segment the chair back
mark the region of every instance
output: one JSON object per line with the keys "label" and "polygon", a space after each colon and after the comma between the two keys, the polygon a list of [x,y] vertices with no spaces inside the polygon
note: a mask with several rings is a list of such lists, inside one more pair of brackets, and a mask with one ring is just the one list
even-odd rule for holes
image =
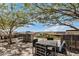
{"label": "chair back", "polygon": [[34,39],[33,42],[33,46],[34,48],[37,41],[38,43],[38,39]]}
{"label": "chair back", "polygon": [[66,44],[64,40],[61,44],[61,46],[59,48],[59,52],[66,54]]}

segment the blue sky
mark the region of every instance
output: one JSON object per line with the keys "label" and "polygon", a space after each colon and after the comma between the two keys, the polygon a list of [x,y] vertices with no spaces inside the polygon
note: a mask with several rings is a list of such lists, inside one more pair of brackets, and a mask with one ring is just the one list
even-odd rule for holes
{"label": "blue sky", "polygon": [[21,32],[32,31],[36,32],[43,31],[46,27],[39,23],[36,23],[38,24],[28,26],[27,28],[27,26],[21,27],[20,26],[17,30],[16,28],[16,31]]}
{"label": "blue sky", "polygon": [[[61,26],[58,25],[56,26],[47,27],[42,25],[44,24],[37,23],[34,25],[30,25],[29,27],[23,26],[25,27],[20,27],[17,29],[15,30],[18,32],[22,32],[31,31],[36,32],[40,32],[43,31],[41,32],[46,31],[65,31],[72,28],[65,26]],[[23,5],[21,4],[17,4],[16,9],[17,7],[17,10],[23,7]],[[79,27],[79,20],[78,22],[74,22],[73,25],[77,27]],[[28,12],[28,9],[27,10]]]}
{"label": "blue sky", "polygon": [[[51,31],[58,32],[61,31],[59,32],[64,31],[71,29],[70,27],[64,26],[60,25],[62,26],[59,25],[53,26],[48,27],[43,25],[43,24],[38,23],[34,25],[30,25],[29,27],[23,26],[25,27],[21,27],[15,30],[18,32],[24,32],[29,31],[38,32]],[[79,27],[79,22],[74,22],[73,25],[77,27]]]}

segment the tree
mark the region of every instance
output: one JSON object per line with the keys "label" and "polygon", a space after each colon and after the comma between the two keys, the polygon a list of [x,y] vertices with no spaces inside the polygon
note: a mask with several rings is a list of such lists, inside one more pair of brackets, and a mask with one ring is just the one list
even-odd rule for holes
{"label": "tree", "polygon": [[0,4],[0,30],[1,28],[3,32],[4,30],[5,34],[6,32],[9,37],[8,43],[11,44],[12,44],[12,40],[11,39],[13,31],[19,27],[29,24],[28,25],[30,24],[30,20],[28,19],[27,18],[28,14],[27,16],[27,13],[25,12],[26,11],[20,8],[18,11],[16,8],[16,4]]}
{"label": "tree", "polygon": [[61,4],[59,3],[47,3],[49,4],[45,3],[40,3],[42,4],[32,4],[32,8],[35,9],[31,12],[33,13],[30,13],[31,18],[34,20],[34,21],[43,23],[49,25],[55,25],[55,24],[68,26],[76,30],[79,30],[77,27],[73,26],[73,24],[71,24],[75,21],[78,21],[79,19],[79,4],[78,3],[74,4],[76,3],[64,3],[66,4],[62,3]]}

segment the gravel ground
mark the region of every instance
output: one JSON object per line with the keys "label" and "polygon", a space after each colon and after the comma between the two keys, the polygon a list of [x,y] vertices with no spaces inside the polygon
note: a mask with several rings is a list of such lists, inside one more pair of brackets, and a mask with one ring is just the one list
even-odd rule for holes
{"label": "gravel ground", "polygon": [[[0,41],[0,56],[33,56],[32,52],[34,53],[34,51],[32,51],[32,44],[33,43],[24,43],[20,41],[22,40],[18,40],[17,38],[12,40],[14,40],[14,42],[17,42],[13,44],[9,47],[7,42],[3,42],[1,43]],[[79,56],[79,54],[76,54],[68,51],[67,54],[69,56]],[[57,52],[57,56],[65,56],[65,55],[58,53]]]}
{"label": "gravel ground", "polygon": [[0,56],[32,56],[33,55],[32,52],[32,43],[23,43],[19,41],[21,40],[16,40],[15,38],[16,43],[11,45],[10,47],[9,47],[7,42],[6,42],[1,43],[0,41]]}

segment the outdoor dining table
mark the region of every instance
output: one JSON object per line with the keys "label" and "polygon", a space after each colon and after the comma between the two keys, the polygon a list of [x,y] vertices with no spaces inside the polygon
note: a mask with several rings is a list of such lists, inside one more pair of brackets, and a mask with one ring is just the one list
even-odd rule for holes
{"label": "outdoor dining table", "polygon": [[[47,56],[47,48],[50,47],[54,48],[55,50],[53,51],[55,56],[56,54],[56,48],[59,47],[58,44],[59,43],[55,40],[44,40],[46,41],[42,40],[37,42],[36,41],[36,45],[35,54],[38,54],[38,52],[36,51],[41,50],[44,54],[44,56]],[[45,51],[44,49],[44,53],[39,47],[38,49],[36,48],[40,46],[42,49],[44,46]]]}

